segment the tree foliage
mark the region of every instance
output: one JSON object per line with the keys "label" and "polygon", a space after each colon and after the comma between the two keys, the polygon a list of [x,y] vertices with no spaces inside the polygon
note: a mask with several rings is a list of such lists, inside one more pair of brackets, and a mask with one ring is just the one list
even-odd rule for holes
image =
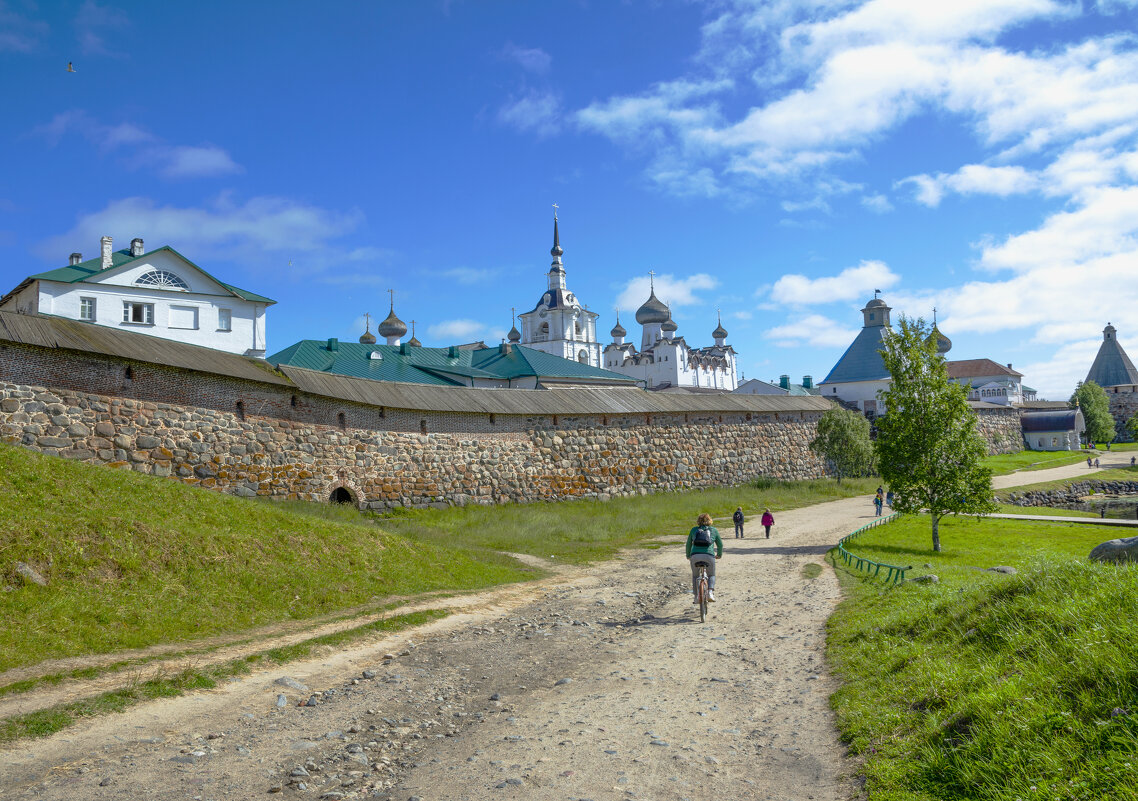
{"label": "tree foliage", "polygon": [[1107,443],[1115,439],[1115,422],[1110,410],[1109,399],[1104,389],[1093,381],[1086,381],[1077,388],[1069,400],[1070,408],[1080,408],[1086,425],[1086,435],[1090,441]]}
{"label": "tree foliage", "polygon": [[1138,413],[1130,417],[1126,422],[1125,427],[1132,439],[1138,440]]}
{"label": "tree foliage", "polygon": [[976,430],[977,418],[967,403],[967,388],[948,379],[945,363],[923,320],[901,317],[898,327],[885,336],[881,353],[892,378],[890,387],[879,395],[885,406],[885,416],[877,420],[878,435],[874,444],[880,473],[895,494],[894,509],[915,514],[925,509],[931,515],[933,549],[940,552],[939,521],[947,514],[994,512],[990,470],[982,465],[988,446]]}
{"label": "tree foliage", "polygon": [[869,422],[862,414],[836,407],[825,412],[818,422],[816,435],[808,447],[827,460],[835,471],[839,485],[842,478],[865,475],[874,471],[875,457],[871,440]]}

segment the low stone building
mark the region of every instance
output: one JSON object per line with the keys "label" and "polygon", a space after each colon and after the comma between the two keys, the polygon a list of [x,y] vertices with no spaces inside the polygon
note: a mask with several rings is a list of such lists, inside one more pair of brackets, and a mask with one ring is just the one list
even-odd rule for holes
{"label": "low stone building", "polygon": [[1029,450],[1056,451],[1060,450],[1079,451],[1086,426],[1081,410],[1077,409],[1058,409],[1038,411],[1022,411],[1021,420],[1024,442]]}

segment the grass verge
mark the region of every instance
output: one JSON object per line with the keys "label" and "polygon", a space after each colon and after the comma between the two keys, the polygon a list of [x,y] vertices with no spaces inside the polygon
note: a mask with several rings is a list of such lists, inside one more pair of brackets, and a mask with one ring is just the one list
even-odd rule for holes
{"label": "grass verge", "polygon": [[[1101,565],[1084,561],[1090,548],[1110,536],[1101,529],[1072,524],[947,518],[940,526],[945,551],[932,553],[928,518],[910,517],[863,534],[856,543],[859,556],[918,565],[941,578],[937,585],[905,584],[889,588],[835,565],[847,596],[827,625],[829,658],[845,684],[831,699],[842,734],[853,754],[863,758],[867,792],[874,801],[1081,799],[1138,800],[1135,777],[1138,755],[1138,619],[1119,611],[1132,608],[1138,593],[1138,566]],[[997,564],[1014,566],[1020,574],[1009,576],[983,571]]]}
{"label": "grass verge", "polygon": [[1054,468],[1086,461],[1086,455],[1080,453],[1060,452],[1022,451],[1017,453],[993,455],[985,458],[982,463],[991,469],[994,476],[1004,475],[1019,471],[1030,471]]}
{"label": "grass verge", "polygon": [[1010,504],[998,503],[996,512],[1004,514],[1051,516],[1058,517],[1092,517],[1097,516],[1090,512],[1052,507],[1038,506],[1027,507]]}
{"label": "grass verge", "polygon": [[1120,467],[1054,481],[1011,487],[996,491],[996,499],[1003,499],[1014,493],[1046,491],[1062,488],[1075,484],[1085,482],[1100,482],[1104,483],[1138,481],[1138,467]]}
{"label": "grass verge", "polygon": [[351,629],[315,638],[282,648],[271,649],[239,659],[203,668],[188,668],[173,675],[136,683],[123,689],[104,693],[95,697],[9,718],[0,723],[0,745],[24,738],[44,737],[60,731],[85,718],[122,711],[140,703],[161,698],[175,697],[189,691],[215,688],[219,683],[249,673],[252,667],[282,664],[311,655],[317,648],[342,645],[378,632],[393,632],[443,618],[449,614],[446,610],[427,610],[384,619]]}

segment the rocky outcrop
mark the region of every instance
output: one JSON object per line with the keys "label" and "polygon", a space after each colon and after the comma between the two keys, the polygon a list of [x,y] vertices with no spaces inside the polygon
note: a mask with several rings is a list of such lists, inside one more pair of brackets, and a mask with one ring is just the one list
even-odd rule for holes
{"label": "rocky outcrop", "polygon": [[1007,503],[1022,507],[1055,506],[1079,502],[1087,496],[1092,494],[1119,495],[1138,495],[1138,481],[1108,481],[1087,479],[1089,480],[1073,483],[1060,488],[1041,490],[1029,490],[1024,492],[1012,493],[1007,496]]}

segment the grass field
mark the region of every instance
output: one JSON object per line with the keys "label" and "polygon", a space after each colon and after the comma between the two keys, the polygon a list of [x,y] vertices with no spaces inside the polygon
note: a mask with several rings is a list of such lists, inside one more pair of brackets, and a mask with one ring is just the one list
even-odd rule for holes
{"label": "grass field", "polygon": [[[1138,621],[1132,613],[1138,593],[1138,567],[1090,564],[1085,557],[1093,545],[1117,535],[1117,530],[1071,524],[946,518],[940,526],[944,552],[931,552],[928,518],[912,517],[865,533],[850,548],[860,555],[886,562],[918,565],[910,576],[932,572],[941,582],[933,585],[903,584],[890,589],[837,566],[847,596],[829,623],[829,656],[844,685],[832,698],[841,731],[855,756],[864,760],[867,794],[875,801],[1082,799],[1138,800]],[[996,565],[1014,566],[1020,574],[1009,576],[984,571]]]}
{"label": "grass field", "polygon": [[[708,511],[730,530],[730,514],[739,504],[749,511],[769,506],[775,511],[872,491],[873,481],[760,482],[739,488],[594,501],[410,511],[382,518],[324,504],[255,502],[193,488],[171,480],[77,463],[0,445],[0,583],[16,589],[0,595],[0,671],[53,658],[108,653],[163,643],[191,643],[206,637],[242,633],[259,626],[339,614],[354,608],[374,609],[400,598],[435,591],[469,591],[544,575],[505,554],[523,553],[575,564],[606,558],[621,548],[688,531],[700,511]],[[16,561],[28,562],[50,580],[46,587],[23,583],[14,570]]]}
{"label": "grass field", "polygon": [[993,475],[1004,475],[1019,471],[1027,471],[1053,468],[1085,461],[1086,455],[1080,453],[1060,452],[1022,451],[1017,453],[996,455],[987,457],[983,460],[983,464],[992,470]]}
{"label": "grass field", "polygon": [[997,499],[1007,498],[1011,493],[1020,493],[1032,491],[1044,491],[1056,489],[1085,481],[1100,482],[1126,482],[1138,480],[1138,467],[1121,467],[1069,478],[1035,484],[1016,486],[1000,490],[996,493]]}
{"label": "grass field", "polygon": [[1084,511],[1040,506],[1026,507],[1003,503],[997,503],[997,513],[1008,514],[1049,516],[1060,517],[1095,517],[1093,513]]}

